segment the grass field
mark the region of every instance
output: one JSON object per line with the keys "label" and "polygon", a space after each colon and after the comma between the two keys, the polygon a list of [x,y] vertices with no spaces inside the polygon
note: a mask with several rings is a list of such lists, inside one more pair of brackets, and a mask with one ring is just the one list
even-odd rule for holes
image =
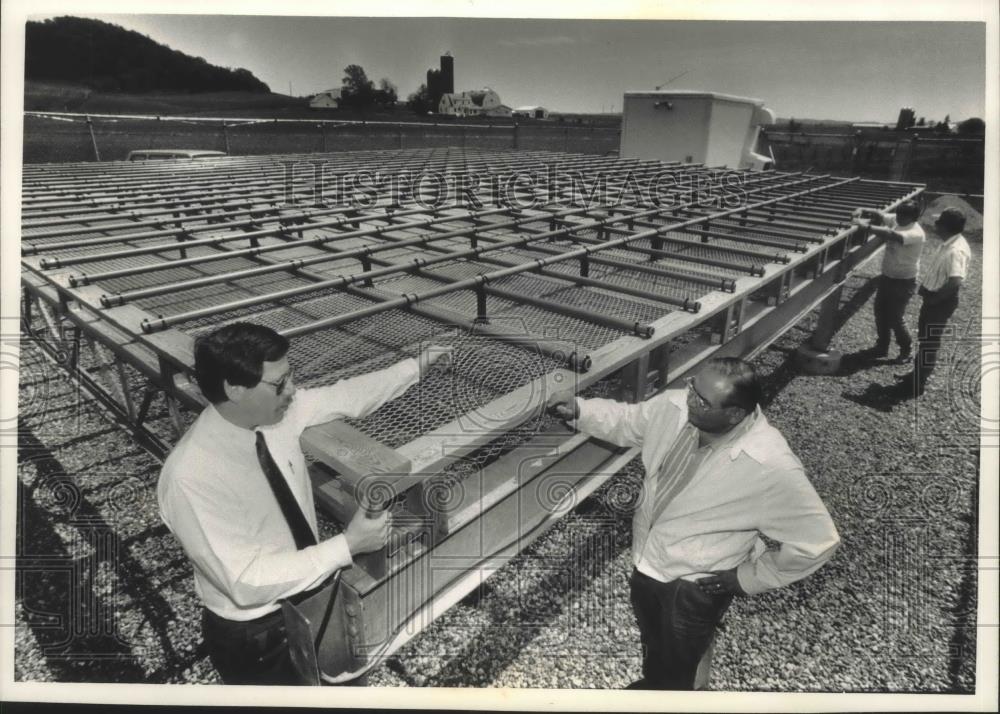
{"label": "grass field", "polygon": [[198,93],[174,93],[154,92],[139,94],[100,92],[74,84],[30,81],[25,85],[25,111],[59,111],[92,113],[212,116],[219,112],[239,116],[258,115],[262,112],[294,115],[295,111],[308,116],[308,99],[272,93],[230,92]]}
{"label": "grass field", "polygon": [[536,122],[513,129],[511,125],[493,126],[487,124],[460,126],[444,123],[425,122],[412,124],[380,123],[348,124],[250,122],[233,122],[224,127],[221,122],[199,123],[173,120],[117,119],[94,118],[90,126],[83,120],[26,116],[22,159],[26,164],[95,160],[95,142],[101,161],[123,160],[132,149],[171,148],[220,150],[235,155],[326,152],[444,146],[460,146],[494,150],[499,149],[544,150],[604,155],[619,148],[618,130],[613,127],[578,126]]}
{"label": "grass field", "polygon": [[[346,108],[334,109],[313,109],[309,107],[309,97],[298,97],[275,93],[229,92],[185,93],[150,92],[141,94],[98,92],[76,84],[30,81],[25,84],[24,107],[26,111],[56,111],[99,114],[129,114],[210,117],[214,116],[259,117],[290,119],[335,119],[357,121],[395,121],[436,123],[456,121],[455,117],[432,114],[418,115],[405,106],[405,97],[394,108],[375,107],[363,110]],[[552,113],[547,120],[519,118],[517,123],[524,125],[567,124],[577,126],[620,127],[621,114]],[[467,117],[456,120],[465,124],[508,125],[514,123],[512,118],[484,117]]]}

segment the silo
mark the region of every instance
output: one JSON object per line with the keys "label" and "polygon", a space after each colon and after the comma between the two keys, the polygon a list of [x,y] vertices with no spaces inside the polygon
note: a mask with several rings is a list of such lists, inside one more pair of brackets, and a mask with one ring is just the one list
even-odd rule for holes
{"label": "silo", "polygon": [[454,58],[450,55],[450,51],[440,57],[440,84],[442,94],[449,93],[454,93]]}
{"label": "silo", "polygon": [[441,89],[441,82],[440,71],[433,69],[428,69],[426,75],[426,84],[427,90],[435,111],[443,93]]}

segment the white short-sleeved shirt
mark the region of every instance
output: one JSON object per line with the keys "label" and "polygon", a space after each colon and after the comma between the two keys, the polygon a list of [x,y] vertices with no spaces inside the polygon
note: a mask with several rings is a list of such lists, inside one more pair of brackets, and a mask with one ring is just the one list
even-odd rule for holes
{"label": "white short-sleeved shirt", "polygon": [[971,257],[971,250],[966,240],[962,234],[958,234],[941,243],[930,257],[921,282],[924,288],[931,291],[937,291],[941,289],[950,277],[967,278],[968,267]]}
{"label": "white short-sleeved shirt", "polygon": [[889,278],[900,279],[915,279],[918,275],[922,249],[926,239],[924,230],[917,221],[904,225],[898,225],[893,214],[889,214],[890,221],[887,226],[902,237],[902,243],[887,239],[882,262],[882,274]]}

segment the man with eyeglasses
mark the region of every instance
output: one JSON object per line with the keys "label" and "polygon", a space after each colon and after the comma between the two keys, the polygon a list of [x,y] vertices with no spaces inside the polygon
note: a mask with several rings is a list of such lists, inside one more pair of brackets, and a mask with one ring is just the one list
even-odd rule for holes
{"label": "man with eyeglasses", "polygon": [[[578,430],[622,446],[640,447],[646,476],[633,519],[631,598],[643,648],[643,677],[627,688],[691,690],[707,684],[714,633],[734,595],[755,594],[793,583],[815,571],[831,557],[840,540],[830,515],[781,433],[768,423],[760,409],[761,387],[753,365],[735,358],[713,358],[688,383],[687,390],[668,390],[639,404],[556,395],[548,403],[558,417],[575,423]],[[760,534],[780,544],[777,549],[768,549]]]}
{"label": "man with eyeglasses", "polygon": [[163,467],[157,489],[161,517],[179,541],[193,565],[196,591],[203,602],[202,628],[210,659],[226,684],[296,684],[299,678],[292,664],[279,601],[322,585],[332,573],[353,563],[352,556],[380,549],[386,542],[389,525],[387,512],[370,519],[361,508],[339,535],[319,542],[312,489],[299,437],[307,427],[335,419],[362,417],[406,392],[442,356],[450,363],[450,348],[435,346],[385,369],[318,388],[297,390],[288,357],[289,341],[268,327],[240,321],[198,338],[195,343],[195,377],[209,404],[174,447]]}

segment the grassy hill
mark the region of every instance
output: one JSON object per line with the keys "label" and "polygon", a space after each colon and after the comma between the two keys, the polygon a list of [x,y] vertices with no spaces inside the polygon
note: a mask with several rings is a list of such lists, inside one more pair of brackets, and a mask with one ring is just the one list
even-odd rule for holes
{"label": "grassy hill", "polygon": [[25,28],[25,76],[28,80],[66,82],[102,91],[146,92],[151,91],[207,92],[230,91],[268,92],[269,88],[246,69],[221,67],[211,64],[201,57],[194,57],[173,49],[144,35],[113,24],[92,19],[66,16],[38,22],[28,21]]}
{"label": "grassy hill", "polygon": [[[284,94],[233,91],[188,93],[170,92],[154,92],[134,93],[97,91],[76,83],[37,81],[25,82],[25,111],[51,111],[102,114],[133,114],[140,115],[267,118],[290,119],[330,119],[372,121],[510,125],[511,118],[460,118],[437,115],[417,115],[404,105],[366,109],[310,109],[308,97],[292,97]],[[575,115],[567,115],[566,123],[594,124],[598,126],[616,125],[621,121],[619,116],[594,118],[584,114],[582,123],[575,121]],[[518,124],[550,126],[561,121],[557,114],[548,120],[519,119]]]}
{"label": "grassy hill", "polygon": [[239,91],[206,92],[194,93],[162,92],[129,93],[96,91],[80,84],[63,82],[26,81],[24,101],[26,111],[59,111],[89,113],[210,116],[309,116],[308,100],[279,94]]}

